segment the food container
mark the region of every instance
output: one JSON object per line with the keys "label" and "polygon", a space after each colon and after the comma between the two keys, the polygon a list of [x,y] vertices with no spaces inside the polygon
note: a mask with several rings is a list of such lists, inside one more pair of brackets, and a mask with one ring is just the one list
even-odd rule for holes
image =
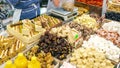
{"label": "food container", "polygon": [[[45,31],[45,30],[41,32],[37,33],[39,34],[34,35],[31,37],[27,37],[22,35],[22,33],[20,33],[12,28],[12,25],[11,24],[7,26],[7,30],[10,35],[12,35],[19,40],[20,40],[25,44],[30,44],[34,42],[38,41],[42,34],[43,35]],[[14,25],[15,25],[15,24],[14,23]],[[21,23],[21,25],[22,25],[22,24]]]}
{"label": "food container", "polygon": [[[48,14],[44,14],[40,16],[39,16],[36,18],[32,20],[34,24],[38,24],[47,30],[50,30],[52,28],[57,27],[62,25],[62,21],[58,19],[47,15]],[[40,23],[37,23],[38,22]]]}
{"label": "food container", "polygon": [[2,50],[1,54],[0,52],[0,56],[1,60],[0,58],[0,64],[2,64],[8,60],[9,60],[14,57],[20,52],[21,52],[26,49],[26,46],[19,41],[17,40],[13,41],[15,40],[11,40],[14,42],[11,46],[11,47],[5,50]]}
{"label": "food container", "polygon": [[[57,68],[59,67],[59,60],[56,59],[51,55],[51,53],[45,53],[44,51],[41,50],[40,52],[37,51],[39,50],[39,46],[38,45],[33,45],[33,47],[29,48],[29,50],[27,50],[26,52],[24,52],[24,54],[28,60],[31,60],[32,56],[36,56],[38,61],[42,64],[41,67],[45,68],[46,66],[50,64],[52,67]],[[44,64],[45,63],[45,64]],[[45,67],[44,67],[45,66]]]}

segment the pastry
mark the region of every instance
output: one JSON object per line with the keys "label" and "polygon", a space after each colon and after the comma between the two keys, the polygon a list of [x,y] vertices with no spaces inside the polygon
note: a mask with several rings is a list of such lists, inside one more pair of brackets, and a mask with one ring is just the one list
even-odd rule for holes
{"label": "pastry", "polygon": [[52,17],[45,14],[44,14],[40,16],[36,18],[35,18],[33,23],[34,23],[39,26],[42,26],[42,28],[49,29],[50,29],[59,25],[61,25],[61,21],[58,19]]}
{"label": "pastry", "polygon": [[9,59],[13,58],[17,53],[23,51],[25,48],[25,46],[21,41],[17,40],[13,37],[11,38],[13,38],[12,41],[13,42],[10,46],[10,47],[4,50],[3,48],[0,54],[0,64],[1,64]]}

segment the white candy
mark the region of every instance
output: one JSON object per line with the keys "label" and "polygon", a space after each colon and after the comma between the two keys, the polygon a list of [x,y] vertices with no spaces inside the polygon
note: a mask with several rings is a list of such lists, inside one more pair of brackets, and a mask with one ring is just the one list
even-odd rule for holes
{"label": "white candy", "polygon": [[115,60],[117,63],[119,61],[120,49],[115,45],[111,42],[103,38],[96,35],[91,35],[91,37],[88,41],[84,41],[82,46],[86,48],[93,47],[97,48],[95,49],[101,52],[104,52],[107,57],[108,58],[112,60]]}
{"label": "white candy", "polygon": [[120,23],[118,22],[112,21],[108,23],[105,23],[102,27],[104,30],[116,32],[119,34],[120,34]]}

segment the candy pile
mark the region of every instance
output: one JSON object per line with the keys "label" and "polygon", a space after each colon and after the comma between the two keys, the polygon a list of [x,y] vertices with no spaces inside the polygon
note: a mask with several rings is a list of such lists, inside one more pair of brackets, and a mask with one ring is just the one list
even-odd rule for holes
{"label": "candy pile", "polygon": [[55,34],[52,34],[48,32],[46,32],[45,35],[41,36],[38,46],[39,46],[38,52],[42,51],[41,50],[45,52],[46,53],[50,52],[52,55],[53,56],[61,60],[65,59],[69,53],[70,54],[72,51],[72,45],[71,47],[70,43],[67,42],[65,38],[61,37],[59,37]]}
{"label": "candy pile", "polygon": [[93,48],[80,48],[76,50],[75,50],[73,54],[72,52],[72,57],[70,59],[70,63],[77,66],[77,68],[113,68],[114,66],[111,62],[111,61],[106,59],[104,54],[100,52],[99,52]]}
{"label": "candy pile", "polygon": [[102,37],[106,38],[106,39],[111,41],[116,45],[120,46],[120,35],[116,32],[112,32],[106,31],[103,29],[99,29],[97,32],[97,34],[101,36]]}
{"label": "candy pile", "polygon": [[120,36],[120,23],[115,21],[110,21],[112,22],[105,23],[102,27],[104,30],[112,32],[117,32]]}
{"label": "candy pile", "polygon": [[103,38],[96,35],[91,35],[91,37],[88,41],[84,41],[82,46],[86,48],[95,47],[95,49],[101,52],[105,53],[106,57],[109,59],[113,60],[117,62],[119,61],[120,49],[116,46],[110,41],[108,41]]}
{"label": "candy pile", "polygon": [[93,30],[97,30],[99,28],[99,24],[97,23],[96,19],[95,19],[91,17],[90,16],[90,15],[85,14],[75,19],[74,22],[75,22],[82,25],[86,26],[88,28],[92,28]]}
{"label": "candy pile", "polygon": [[80,33],[76,30],[74,28],[70,28],[68,25],[64,25],[66,26],[63,26],[51,29],[50,33],[55,34],[57,34],[57,36],[62,37],[67,37],[67,39],[69,42],[70,43],[74,43],[77,39],[75,37],[76,35],[80,35],[78,36],[81,37],[81,33]]}
{"label": "candy pile", "polygon": [[31,50],[26,53],[25,56],[26,56],[28,60],[32,60],[30,59],[34,56],[36,56],[38,61],[40,62],[41,66],[41,68],[53,68],[54,67],[53,62],[54,60],[51,54],[52,53],[45,53],[41,51],[42,52],[38,52],[38,50],[39,46],[35,45],[35,46],[31,48]]}
{"label": "candy pile", "polygon": [[85,40],[89,38],[89,36],[95,33],[91,28],[87,28],[86,26],[83,26],[80,24],[72,22],[71,24],[70,22],[69,26],[72,28],[74,28],[80,32],[81,32],[82,36]]}

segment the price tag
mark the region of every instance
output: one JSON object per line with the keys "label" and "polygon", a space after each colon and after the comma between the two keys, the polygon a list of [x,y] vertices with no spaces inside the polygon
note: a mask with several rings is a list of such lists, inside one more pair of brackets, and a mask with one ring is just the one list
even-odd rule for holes
{"label": "price tag", "polygon": [[77,40],[79,37],[79,35],[77,33],[74,38]]}

